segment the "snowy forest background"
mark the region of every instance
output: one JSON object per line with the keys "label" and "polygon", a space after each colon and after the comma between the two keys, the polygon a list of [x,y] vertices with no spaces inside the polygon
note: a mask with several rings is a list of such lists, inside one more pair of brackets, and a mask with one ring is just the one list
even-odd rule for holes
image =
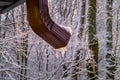
{"label": "snowy forest background", "polygon": [[57,52],[58,58],[56,56],[56,50],[35,34],[30,27],[26,17],[26,5],[25,3],[8,12],[4,14],[0,14],[0,80],[120,80],[120,24],[120,0],[49,0],[49,4],[50,14],[53,20],[57,23],[62,25],[67,26],[72,28],[73,32],[72,36],[68,45],[67,51],[65,51],[65,54],[63,58],[61,54],[62,50]]}

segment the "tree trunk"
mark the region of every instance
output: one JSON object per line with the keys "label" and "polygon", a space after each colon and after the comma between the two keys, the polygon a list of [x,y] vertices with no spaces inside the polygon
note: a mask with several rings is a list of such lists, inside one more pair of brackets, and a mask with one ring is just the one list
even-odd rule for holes
{"label": "tree trunk", "polygon": [[112,5],[113,9],[113,26],[115,27],[112,28],[113,32],[112,34],[113,36],[113,52],[115,57],[116,57],[115,61],[116,65],[115,80],[119,80],[120,78],[120,67],[119,69],[120,63],[120,55],[119,50],[120,52],[120,45],[119,47],[120,43],[119,41],[120,37],[120,34],[119,36],[120,30],[119,31],[120,26],[119,28],[120,22],[119,23],[120,9],[120,1],[118,0],[114,0],[113,3],[113,7]]}
{"label": "tree trunk", "polygon": [[115,56],[113,54],[113,48],[112,41],[113,43],[112,28],[112,20],[113,22],[112,13],[112,5],[113,1],[111,0],[104,0],[100,1],[98,0],[97,3],[97,15],[96,19],[97,17],[96,21],[97,19],[96,25],[97,23],[97,33],[99,48],[98,58],[98,62],[99,70],[98,68],[99,75],[99,79],[102,80],[114,80],[115,64]]}

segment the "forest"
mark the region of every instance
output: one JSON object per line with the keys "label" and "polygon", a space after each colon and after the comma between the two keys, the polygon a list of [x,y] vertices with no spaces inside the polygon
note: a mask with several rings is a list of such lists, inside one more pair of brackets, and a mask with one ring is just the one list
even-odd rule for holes
{"label": "forest", "polygon": [[72,29],[72,35],[68,44],[66,47],[58,50],[55,49],[35,33],[32,29],[27,18],[27,12],[26,3],[22,4],[7,12],[3,14],[0,14],[0,80],[120,80],[120,44],[120,34],[119,36],[120,30],[120,0],[48,0],[49,4],[49,12],[51,17],[55,22],[57,24],[65,26],[63,27],[68,27]]}

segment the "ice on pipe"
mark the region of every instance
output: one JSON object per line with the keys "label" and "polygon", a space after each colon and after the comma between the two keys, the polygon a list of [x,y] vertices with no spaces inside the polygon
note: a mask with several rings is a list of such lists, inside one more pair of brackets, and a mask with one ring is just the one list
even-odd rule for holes
{"label": "ice on pipe", "polygon": [[70,27],[65,27],[67,26],[59,25],[64,29],[69,33],[70,33],[71,36],[72,34],[72,28]]}
{"label": "ice on pipe", "polygon": [[[56,56],[58,59],[61,53],[62,57],[64,57],[67,50],[68,46],[67,46],[60,48],[56,49]],[[61,28],[62,28],[66,30],[70,35],[72,35],[72,31],[71,27],[68,27],[61,25],[60,24]]]}
{"label": "ice on pipe", "polygon": [[56,58],[59,58],[61,54],[62,57],[64,57],[67,50],[67,46],[62,48],[56,49]]}

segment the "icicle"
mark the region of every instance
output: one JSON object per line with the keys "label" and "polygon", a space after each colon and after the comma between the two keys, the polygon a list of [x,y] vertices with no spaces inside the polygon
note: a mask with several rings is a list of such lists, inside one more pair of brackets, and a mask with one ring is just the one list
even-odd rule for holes
{"label": "icicle", "polygon": [[56,56],[58,59],[60,54],[59,54],[60,52],[63,58],[67,50],[67,46],[62,48],[56,49]]}

